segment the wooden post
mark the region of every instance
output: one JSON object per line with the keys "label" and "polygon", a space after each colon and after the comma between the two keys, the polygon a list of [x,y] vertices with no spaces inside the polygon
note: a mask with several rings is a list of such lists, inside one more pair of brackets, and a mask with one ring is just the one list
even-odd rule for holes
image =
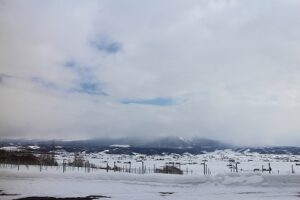
{"label": "wooden post", "polygon": [[203,163],[200,164],[203,165],[203,173],[205,176],[206,171],[205,167],[206,169],[205,165],[206,165],[204,161]]}
{"label": "wooden post", "polygon": [[65,158],[63,161],[63,174],[65,171]]}
{"label": "wooden post", "polygon": [[129,161],[129,173],[131,173],[131,161]]}

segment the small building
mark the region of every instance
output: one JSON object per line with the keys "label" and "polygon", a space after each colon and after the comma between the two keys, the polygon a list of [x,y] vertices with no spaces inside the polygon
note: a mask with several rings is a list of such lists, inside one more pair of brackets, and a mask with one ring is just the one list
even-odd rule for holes
{"label": "small building", "polygon": [[161,169],[156,169],[155,172],[158,173],[174,174],[183,174],[183,171],[180,169],[174,166],[169,166],[167,165],[165,166]]}

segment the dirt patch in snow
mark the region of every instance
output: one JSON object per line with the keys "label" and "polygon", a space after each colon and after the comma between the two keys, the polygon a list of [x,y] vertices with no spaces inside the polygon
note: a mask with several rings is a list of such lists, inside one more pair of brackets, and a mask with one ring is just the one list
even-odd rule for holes
{"label": "dirt patch in snow", "polygon": [[239,194],[264,194],[264,192],[238,192],[240,193],[236,193]]}
{"label": "dirt patch in snow", "polygon": [[158,193],[162,196],[166,196],[174,194],[174,192],[160,192]]}
{"label": "dirt patch in snow", "polygon": [[17,200],[96,200],[102,198],[110,198],[112,197],[101,195],[89,195],[91,196],[81,197],[66,197],[62,198],[61,196],[61,198],[51,197],[29,197],[14,199]]}
{"label": "dirt patch in snow", "polygon": [[6,193],[2,190],[0,190],[0,196],[17,196],[19,194],[10,194]]}

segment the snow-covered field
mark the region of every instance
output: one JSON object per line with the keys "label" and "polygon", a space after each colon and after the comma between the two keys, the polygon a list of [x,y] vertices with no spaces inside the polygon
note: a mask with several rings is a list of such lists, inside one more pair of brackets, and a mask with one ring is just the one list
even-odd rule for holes
{"label": "snow-covered field", "polygon": [[[108,165],[112,167],[115,165],[119,167],[128,169],[129,167],[138,169],[144,167],[146,168],[145,172],[147,173],[153,171],[154,168],[161,168],[167,164],[172,165],[172,163],[183,170],[185,174],[194,175],[203,175],[203,166],[201,163],[205,162],[211,175],[229,173],[233,171],[227,166],[231,163],[234,167],[236,162],[238,164],[238,172],[251,173],[255,168],[260,170],[263,168],[267,169],[270,163],[272,170],[272,174],[291,174],[293,169],[295,173],[300,172],[300,155],[293,155],[281,154],[283,155],[266,154],[250,153],[246,151],[241,153],[233,151],[229,149],[227,150],[217,151],[204,154],[194,155],[187,153],[181,155],[177,154],[163,155],[144,155],[140,154],[130,155],[121,155],[107,154],[104,152],[86,154],[84,151],[80,155],[84,159],[100,167],[106,167]],[[63,163],[63,160],[71,162],[74,158],[74,153],[61,152],[56,156],[59,163]]]}
{"label": "snow-covered field", "polygon": [[[8,200],[31,196],[74,197],[93,195],[102,195],[111,197],[111,199],[123,199],[127,200],[142,199],[147,199],[151,200],[158,199],[234,199],[300,199],[300,166],[296,165],[299,156],[287,155],[262,155],[244,152],[245,153],[236,153],[229,150],[213,152],[201,155],[194,155],[186,154],[182,156],[178,155],[151,156],[139,155],[109,155],[104,152],[89,154],[82,153],[81,156],[100,166],[113,165],[114,162],[119,166],[127,165],[128,161],[132,161],[132,167],[141,167],[141,159],[145,166],[150,168],[152,166],[160,167],[164,165],[168,162],[180,162],[182,170],[188,168],[189,173],[182,175],[177,175],[150,173],[143,174],[118,172],[102,170],[91,170],[88,174],[84,168],[69,168],[63,173],[62,167],[43,167],[41,171],[40,166],[20,166],[19,171],[16,166],[12,168],[8,166],[0,168],[0,189],[9,194],[19,194],[16,196],[0,196],[1,200]],[[240,163],[238,166],[239,173],[231,172],[227,165],[232,158]],[[63,152],[56,156],[60,163],[64,160],[72,159],[73,154]],[[262,165],[267,168],[269,161],[272,168],[272,173],[264,172],[253,172],[253,168],[257,168],[261,169]],[[211,173],[210,175],[203,175],[203,167],[200,162],[206,161]],[[295,172],[292,174],[292,164]]]}

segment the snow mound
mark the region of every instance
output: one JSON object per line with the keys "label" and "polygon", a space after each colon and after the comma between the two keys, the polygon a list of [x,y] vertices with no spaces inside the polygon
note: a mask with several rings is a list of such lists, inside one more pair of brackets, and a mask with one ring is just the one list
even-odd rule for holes
{"label": "snow mound", "polygon": [[28,146],[28,148],[35,150],[41,148],[39,146],[35,145],[31,146]]}
{"label": "snow mound", "polygon": [[131,146],[129,145],[122,145],[118,144],[114,144],[109,146],[110,147],[115,147],[124,148],[128,148]]}
{"label": "snow mound", "polygon": [[16,146],[9,146],[5,147],[1,147],[0,149],[2,150],[9,151],[20,151],[20,148]]}

